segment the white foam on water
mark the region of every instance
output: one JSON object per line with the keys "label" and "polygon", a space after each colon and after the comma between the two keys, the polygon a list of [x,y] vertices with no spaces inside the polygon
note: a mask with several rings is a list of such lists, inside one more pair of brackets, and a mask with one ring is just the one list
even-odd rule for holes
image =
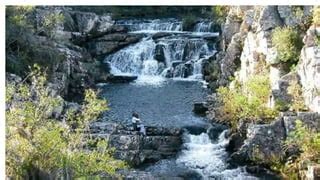
{"label": "white foam on water", "polygon": [[185,134],[185,139],[184,148],[179,156],[176,161],[183,164],[191,169],[196,171],[203,176],[204,179],[212,178],[217,177],[220,179],[258,179],[245,172],[244,168],[228,169],[228,165],[226,161],[227,153],[224,147],[230,142],[226,137],[227,129],[220,134],[217,142],[215,143],[212,142],[207,133],[202,133],[199,135]]}
{"label": "white foam on water", "polygon": [[166,80],[167,79],[161,76],[156,76],[144,75],[140,75],[142,76],[138,76],[137,80],[135,80],[133,84],[135,85],[142,86],[151,86],[158,87],[163,85],[163,84]]}

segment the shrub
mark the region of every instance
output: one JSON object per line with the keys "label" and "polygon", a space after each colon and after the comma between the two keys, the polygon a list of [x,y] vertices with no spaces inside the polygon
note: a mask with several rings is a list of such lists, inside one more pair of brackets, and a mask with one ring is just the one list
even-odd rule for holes
{"label": "shrub", "polygon": [[300,120],[296,120],[296,125],[295,130],[290,133],[285,143],[287,148],[288,147],[297,147],[300,151],[301,152],[298,158],[293,161],[289,162],[286,164],[282,164],[281,168],[279,168],[284,176],[287,177],[293,177],[298,180],[299,174],[298,174],[302,163],[303,165],[305,162],[314,163],[319,163],[320,155],[320,133],[306,127]]}
{"label": "shrub", "polygon": [[230,9],[230,6],[213,6],[212,8],[213,16],[214,20],[219,23],[225,23],[226,19],[227,16]]}
{"label": "shrub", "polygon": [[275,108],[277,111],[284,112],[288,110],[289,110],[290,107],[289,106],[287,102],[279,99],[278,98],[275,102]]}
{"label": "shrub", "polygon": [[59,24],[63,23],[64,19],[65,18],[63,14],[58,14],[52,13],[50,14],[45,17],[42,26],[43,24],[43,29],[49,36],[50,38],[53,34],[53,31],[55,27]]}
{"label": "shrub", "polygon": [[[88,130],[89,122],[96,119],[102,111],[107,110],[107,105],[105,100],[97,99],[96,93],[92,90],[87,90],[84,102],[80,112],[68,111],[68,116],[65,122],[60,121],[51,115],[54,109],[60,106],[62,102],[59,98],[51,96],[49,91],[46,86],[46,81],[45,74],[40,72],[40,68],[35,65],[35,70],[29,75],[30,76],[19,85],[7,84],[6,89],[6,170],[7,176],[16,179],[22,179],[40,170],[48,174],[53,174],[56,172],[64,172],[59,176],[65,176],[72,173],[73,178],[91,175],[98,172],[106,172],[110,174],[114,174],[116,169],[126,166],[123,162],[113,159],[111,155],[111,150],[107,148],[105,140],[99,141],[99,149],[93,150],[86,149],[86,143],[91,139],[83,134],[83,130]],[[32,84],[31,86],[25,83],[26,80],[31,80]]]}
{"label": "shrub", "polygon": [[297,112],[299,111],[303,111],[307,110],[307,107],[305,106],[304,99],[302,95],[302,88],[298,81],[291,81],[288,88],[288,94],[292,96],[292,100],[290,104],[290,109]]}
{"label": "shrub", "polygon": [[221,87],[217,90],[219,99],[222,104],[219,110],[219,120],[226,123],[229,123],[233,129],[235,129],[240,119],[246,119],[255,122],[261,119],[267,120],[268,119],[273,119],[277,115],[277,111],[273,109],[267,107],[267,104],[270,93],[269,80],[267,76],[259,75],[253,77],[244,83],[243,87],[239,86],[233,89],[225,88],[227,87]]}
{"label": "shrub", "polygon": [[313,24],[317,26],[319,26],[320,24],[320,7],[319,6],[315,6],[317,7],[314,7],[313,12]]}
{"label": "shrub", "polygon": [[295,64],[298,62],[301,48],[302,48],[303,44],[298,32],[294,29],[289,27],[280,28],[278,27],[273,31],[272,36],[272,42],[276,49],[278,54],[277,57],[278,61],[283,63],[287,63],[290,65]]}

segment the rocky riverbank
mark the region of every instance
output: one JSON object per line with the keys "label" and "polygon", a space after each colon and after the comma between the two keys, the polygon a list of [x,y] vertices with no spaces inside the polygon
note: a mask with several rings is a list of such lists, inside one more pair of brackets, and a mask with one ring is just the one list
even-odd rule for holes
{"label": "rocky riverbank", "polygon": [[156,162],[162,159],[174,157],[180,149],[182,144],[182,134],[183,130],[178,128],[172,128],[150,127],[146,126],[146,137],[137,131],[134,131],[132,126],[127,126],[117,123],[113,123],[105,121],[93,123],[90,128],[90,135],[95,138],[104,138],[108,140],[110,147],[116,148],[114,154],[116,158],[124,160],[132,166],[136,167],[143,164]]}
{"label": "rocky riverbank", "polygon": [[[126,28],[115,24],[110,15],[98,15],[94,13],[87,12],[75,11],[67,7],[47,7],[37,7],[33,13],[28,15],[28,19],[33,25],[33,32],[26,32],[16,39],[12,38],[17,44],[12,43],[8,45],[7,58],[7,72],[13,73],[22,76],[26,76],[18,69],[23,69],[30,65],[37,63],[47,68],[49,80],[52,84],[52,88],[65,98],[71,101],[71,97],[75,99],[82,96],[84,89],[95,86],[95,84],[108,82],[109,77],[108,66],[102,62],[104,57],[126,46],[139,41],[142,37],[136,34],[128,34]],[[22,61],[19,52],[14,51],[14,46],[23,46],[28,53],[28,58],[33,60],[30,62],[25,62],[25,64],[19,64],[19,61]],[[51,25],[49,31],[45,19],[63,16],[57,23]]]}
{"label": "rocky riverbank", "polygon": [[[271,94],[268,105],[271,109],[279,105],[278,103],[289,104],[293,102],[295,97],[289,95],[288,90],[289,85],[297,81],[302,87],[302,92],[303,100],[310,112],[301,112],[295,113],[286,107],[282,108],[280,115],[270,123],[266,122],[262,119],[259,123],[247,123],[251,120],[244,120],[238,123],[236,131],[230,135],[230,143],[227,148],[231,154],[231,162],[237,162],[237,164],[256,164],[268,167],[276,159],[287,159],[294,158],[299,155],[299,150],[294,148],[284,150],[284,144],[290,133],[294,130],[296,120],[301,120],[304,125],[313,130],[319,131],[320,116],[319,115],[320,105],[318,101],[320,95],[314,92],[320,91],[319,85],[320,75],[318,71],[319,67],[318,46],[315,41],[319,35],[318,27],[309,22],[308,18],[312,17],[312,6],[306,6],[296,7],[290,6],[244,6],[240,7],[231,7],[225,22],[221,37],[222,41],[221,46],[222,51],[215,55],[210,62],[211,68],[205,68],[205,77],[213,91],[220,86],[228,86],[231,88],[242,85],[252,77],[264,73],[269,77]],[[290,72],[286,64],[280,62],[277,58],[279,53],[272,42],[272,33],[279,27],[289,27],[299,30],[301,40],[303,36],[303,46],[299,57],[299,61],[296,66],[296,70]],[[207,117],[216,122],[220,105],[217,94],[214,94],[208,98],[208,106]],[[301,167],[300,178],[315,179],[319,176],[316,166],[312,165]],[[295,13],[299,11],[299,16]]]}

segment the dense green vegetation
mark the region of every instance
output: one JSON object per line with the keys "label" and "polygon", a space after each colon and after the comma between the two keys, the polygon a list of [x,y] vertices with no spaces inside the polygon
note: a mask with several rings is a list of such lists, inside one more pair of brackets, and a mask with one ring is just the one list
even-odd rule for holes
{"label": "dense green vegetation", "polygon": [[305,125],[299,120],[296,120],[295,124],[296,124],[295,130],[290,133],[285,143],[285,149],[291,149],[289,148],[299,149],[300,153],[296,155],[296,157],[287,162],[280,160],[276,160],[272,166],[273,170],[280,172],[285,179],[295,179],[293,180],[301,179],[299,172],[301,170],[306,170],[307,165],[319,163],[320,155],[320,133],[314,130],[309,128]]}
{"label": "dense green vegetation", "polygon": [[[32,6],[7,6],[6,9],[6,71],[12,73],[22,76],[26,76],[28,71],[28,67],[36,63],[47,69],[49,74],[52,66],[56,63],[62,60],[62,58],[59,54],[56,49],[52,49],[46,44],[41,44],[35,35],[45,32],[47,38],[51,37],[53,28],[59,23],[63,21],[63,15],[59,14],[50,14],[44,18],[41,28],[36,31],[33,20],[35,19],[29,17],[34,13],[36,7]],[[47,39],[45,43],[50,43]]]}
{"label": "dense green vegetation", "polygon": [[303,45],[302,40],[297,30],[293,28],[288,27],[284,27],[282,28],[278,27],[273,31],[272,36],[272,42],[277,51],[277,60],[281,63],[285,63],[289,65],[290,66],[297,64],[299,60],[300,52],[302,48]]}
{"label": "dense green vegetation", "polygon": [[[61,106],[62,100],[61,98],[51,96],[46,84],[45,74],[41,72],[39,67],[35,65],[35,68],[21,84],[7,84],[6,88],[6,172],[7,176],[16,179],[22,179],[37,175],[41,172],[58,177],[84,177],[101,172],[105,172],[110,174],[114,174],[116,169],[125,167],[124,162],[112,159],[112,151],[107,146],[105,140],[98,140],[97,148],[91,149],[87,145],[92,139],[84,133],[89,130],[89,123],[97,118],[100,113],[108,109],[106,101],[98,99],[96,93],[92,90],[87,90],[85,94],[84,104],[78,112],[74,109],[68,109],[67,116],[63,121],[54,116],[54,111]],[[26,81],[32,81],[31,85],[27,84]]]}
{"label": "dense green vegetation", "polygon": [[219,120],[225,123],[229,123],[234,130],[236,128],[240,120],[248,120],[252,122],[257,122],[261,120],[266,120],[273,119],[277,115],[277,111],[273,109],[267,107],[268,98],[270,94],[270,87],[269,78],[264,75],[258,75],[249,79],[244,85],[236,84],[234,88],[221,87],[217,90],[219,98],[222,104],[219,110]]}
{"label": "dense green vegetation", "polygon": [[213,6],[212,9],[213,16],[215,21],[219,23],[225,23],[226,19],[227,16],[230,9],[230,6]]}

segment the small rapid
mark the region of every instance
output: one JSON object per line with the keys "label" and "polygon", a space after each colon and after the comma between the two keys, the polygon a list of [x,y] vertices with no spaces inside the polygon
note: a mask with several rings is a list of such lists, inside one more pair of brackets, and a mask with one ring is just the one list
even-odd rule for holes
{"label": "small rapid", "polygon": [[201,175],[203,179],[250,179],[258,179],[250,175],[244,170],[244,168],[239,167],[235,169],[228,169],[228,165],[226,161],[228,155],[225,148],[229,141],[226,137],[227,129],[220,134],[219,139],[214,142],[210,139],[208,133],[202,133],[199,135],[195,135],[186,133],[184,137],[184,144],[183,149],[181,153],[176,160],[178,164],[182,164],[191,169],[196,171]]}
{"label": "small rapid", "polygon": [[230,180],[255,180],[260,178],[253,176],[246,172],[245,167],[230,168],[226,160],[228,158],[228,154],[225,149],[226,145],[230,142],[229,141],[226,136],[228,130],[224,130],[217,139],[214,140],[210,139],[209,135],[205,132],[197,135],[186,132],[184,134],[182,151],[179,153],[175,159],[165,159],[160,161],[155,164],[143,169],[143,170],[151,173],[158,177],[183,177],[183,179],[191,179],[197,180],[201,179],[205,180],[209,179]]}

